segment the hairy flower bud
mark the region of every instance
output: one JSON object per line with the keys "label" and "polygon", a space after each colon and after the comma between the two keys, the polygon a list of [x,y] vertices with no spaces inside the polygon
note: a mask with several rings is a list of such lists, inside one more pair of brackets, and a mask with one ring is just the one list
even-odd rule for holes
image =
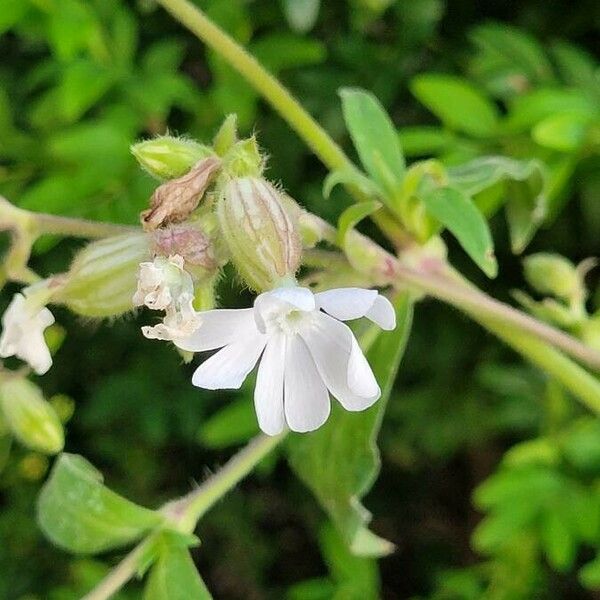
{"label": "hairy flower bud", "polygon": [[104,239],[90,243],[76,255],[62,287],[55,297],[55,300],[63,303],[78,314],[91,317],[101,317],[116,316],[133,309],[132,298],[137,286],[137,275],[139,264],[150,258],[149,239],[146,234],[133,233]]}
{"label": "hairy flower bud", "polygon": [[221,165],[220,158],[213,156],[201,160],[184,175],[166,182],[158,187],[153,194],[150,200],[151,207],[141,213],[141,221],[145,229],[150,231],[168,223],[176,223],[186,220],[197,207],[204,194]]}
{"label": "hairy flower bud", "polygon": [[217,205],[217,214],[221,230],[237,270],[248,285],[253,289],[259,291],[271,289],[283,279],[293,277],[300,264],[301,256],[301,242],[296,223],[285,209],[279,191],[263,178],[244,177],[231,179],[223,190]]}
{"label": "hairy flower bud", "polygon": [[550,295],[569,301],[581,299],[586,294],[581,277],[575,266],[568,260],[560,255],[548,253],[538,253],[529,256],[523,260],[525,279],[538,293]]}
{"label": "hairy flower bud", "polygon": [[38,387],[26,379],[17,377],[10,377],[0,383],[0,406],[6,422],[13,435],[29,448],[49,454],[55,454],[62,450],[64,443],[64,435],[61,423],[53,408],[44,398]]}
{"label": "hairy flower bud", "polygon": [[131,151],[139,163],[141,167],[154,177],[164,180],[180,177],[189,171],[196,162],[215,154],[211,148],[188,139],[169,136],[165,136],[139,142],[131,146]]}

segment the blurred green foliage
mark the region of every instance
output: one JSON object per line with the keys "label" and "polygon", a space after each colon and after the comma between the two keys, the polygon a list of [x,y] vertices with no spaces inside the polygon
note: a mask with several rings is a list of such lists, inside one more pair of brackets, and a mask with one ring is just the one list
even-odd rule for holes
{"label": "blurred green foliage", "polygon": [[[197,532],[203,543],[191,553],[205,582],[217,598],[288,598],[292,600],[394,598],[465,599],[592,598],[600,587],[600,421],[581,412],[564,391],[451,310],[427,303],[418,305],[405,360],[387,406],[380,437],[383,473],[364,503],[375,516],[370,529],[397,545],[396,552],[380,561],[353,556],[307,490],[277,455],[264,461],[256,473],[203,519]],[[595,51],[600,13],[594,0],[477,3],[466,0],[353,0],[327,3],[316,0],[208,0],[197,3],[284,81],[335,138],[350,147],[336,90],[355,85],[372,91],[392,116],[408,160],[435,157],[451,170],[489,154],[544,164],[549,213],[531,248],[559,253],[577,262],[600,251],[600,70]],[[297,199],[334,223],[350,201],[339,188],[322,199],[323,169],[288,128],[229,67],[147,0],[4,0],[0,12],[0,193],[24,208],[134,224],[155,183],[138,168],[128,149],[134,139],[172,130],[208,141],[226,114],[236,112],[243,133],[257,132],[269,158],[269,176],[280,180]],[[69,421],[72,399],[76,416],[66,424],[66,449],[85,456],[103,472],[110,488],[139,505],[152,507],[189,490],[192,476],[200,481],[257,431],[248,386],[238,394],[202,392],[188,384],[191,372],[169,348],[143,340],[134,317],[109,324],[77,320],[61,311],[59,319],[68,332],[52,370],[40,383],[48,399],[61,392],[53,405],[62,421]],[[12,443],[0,424],[0,599],[77,599],[105,574],[118,553],[92,559],[71,557],[47,543],[34,521],[35,500],[50,464],[46,457]],[[499,298],[508,298],[512,287],[525,287],[518,260],[512,255],[503,219],[490,220],[501,274],[491,283],[450,243],[452,260]],[[75,242],[38,244],[37,269],[49,273],[63,270],[76,248]],[[496,183],[476,193],[476,204],[490,217],[496,213],[507,182],[496,169]],[[221,283],[220,298],[229,307],[248,303],[231,276]],[[187,555],[175,550],[160,556],[189,577]],[[118,598],[139,598],[142,590],[135,582]],[[522,177],[531,195],[539,193],[540,181]]]}

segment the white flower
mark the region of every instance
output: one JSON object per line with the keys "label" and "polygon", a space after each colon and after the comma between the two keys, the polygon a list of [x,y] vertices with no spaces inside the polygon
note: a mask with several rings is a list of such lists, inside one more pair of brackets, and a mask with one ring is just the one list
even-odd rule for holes
{"label": "white flower", "polygon": [[179,255],[172,255],[167,258],[163,256],[156,256],[153,261],[140,263],[138,278],[138,287],[132,299],[135,306],[140,306],[144,305],[154,310],[164,310],[175,305],[182,293],[193,293],[193,282],[191,276],[184,268],[184,259]]}
{"label": "white flower", "polygon": [[2,318],[3,331],[0,340],[0,357],[5,358],[14,355],[28,363],[39,376],[46,373],[52,365],[52,359],[44,338],[43,332],[49,326],[53,324],[55,320],[51,312],[44,306],[40,306],[39,302],[31,298],[27,298],[22,294],[16,293]]}
{"label": "white flower", "polygon": [[146,326],[141,328],[144,336],[150,339],[171,340],[190,336],[199,326],[201,321],[193,307],[194,293],[194,285],[191,276],[184,268],[184,259],[179,255],[172,255],[167,258],[162,256],[155,257],[153,262],[145,262],[140,264],[138,279],[138,288],[132,299],[136,306],[144,305],[155,310],[165,310],[165,316],[162,322],[154,326]]}
{"label": "white flower", "polygon": [[189,338],[175,340],[176,345],[184,350],[196,352],[223,348],[198,367],[193,376],[192,384],[207,389],[238,389],[260,358],[254,397],[255,407],[260,428],[269,435],[277,435],[287,425],[292,431],[303,432],[315,430],[327,420],[330,412],[329,392],[349,411],[359,411],[368,408],[380,397],[380,388],[351,330],[342,321],[365,316],[387,331],[395,328],[395,314],[390,302],[376,291],[356,288],[342,288],[315,294],[305,287],[283,287],[262,294],[255,299],[254,308],[237,310],[224,309],[201,312],[202,324]]}

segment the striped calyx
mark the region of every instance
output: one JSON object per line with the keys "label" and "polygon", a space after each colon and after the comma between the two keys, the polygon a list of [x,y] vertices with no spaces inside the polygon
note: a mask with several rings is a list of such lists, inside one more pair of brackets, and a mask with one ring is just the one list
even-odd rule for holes
{"label": "striped calyx", "polygon": [[263,291],[271,289],[286,279],[293,279],[301,260],[301,242],[297,226],[291,215],[287,212],[279,191],[270,183],[263,178],[251,177],[232,178],[225,184],[220,195],[217,206],[217,214],[220,228],[233,262],[244,281],[255,291]]}

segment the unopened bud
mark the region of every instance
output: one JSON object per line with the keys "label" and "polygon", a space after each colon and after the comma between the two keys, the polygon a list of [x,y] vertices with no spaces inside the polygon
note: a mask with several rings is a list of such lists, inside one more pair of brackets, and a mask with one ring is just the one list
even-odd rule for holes
{"label": "unopened bud", "polygon": [[523,260],[525,277],[530,286],[540,293],[554,296],[564,300],[571,301],[583,298],[585,292],[580,275],[575,266],[568,260],[560,255],[547,253],[537,253],[529,256]]}
{"label": "unopened bud", "polygon": [[14,436],[31,449],[50,454],[56,454],[62,450],[64,443],[64,434],[60,420],[50,404],[44,398],[38,387],[28,380],[16,377],[12,377],[2,381],[0,385],[0,404],[6,423]]}
{"label": "unopened bud", "polygon": [[139,142],[131,146],[131,151],[139,163],[141,167],[154,177],[163,180],[173,179],[181,176],[188,172],[197,162],[214,154],[211,148],[188,139],[169,136],[165,136]]}
{"label": "unopened bud", "polygon": [[263,178],[246,177],[233,179],[226,184],[217,204],[217,214],[221,230],[237,270],[248,285],[257,292],[270,289],[286,278],[293,277],[299,266],[301,259],[301,242],[296,223],[285,209],[279,191]]}
{"label": "unopened bud", "polygon": [[231,147],[223,158],[223,171],[230,177],[260,177],[264,169],[265,161],[261,153],[255,137],[250,137],[242,140],[236,143]]}
{"label": "unopened bud", "polygon": [[142,224],[146,230],[154,230],[167,223],[176,223],[186,220],[198,206],[204,194],[221,165],[220,158],[213,156],[201,160],[184,175],[166,182],[157,188],[150,199],[150,209],[142,212],[141,217]]}
{"label": "unopened bud", "polygon": [[140,263],[150,258],[149,239],[146,234],[133,233],[104,239],[90,243],[77,254],[69,271],[66,275],[64,285],[56,295],[55,300],[64,303],[72,310],[81,315],[91,317],[103,317],[116,316],[133,309],[132,298],[137,286],[137,274]]}

